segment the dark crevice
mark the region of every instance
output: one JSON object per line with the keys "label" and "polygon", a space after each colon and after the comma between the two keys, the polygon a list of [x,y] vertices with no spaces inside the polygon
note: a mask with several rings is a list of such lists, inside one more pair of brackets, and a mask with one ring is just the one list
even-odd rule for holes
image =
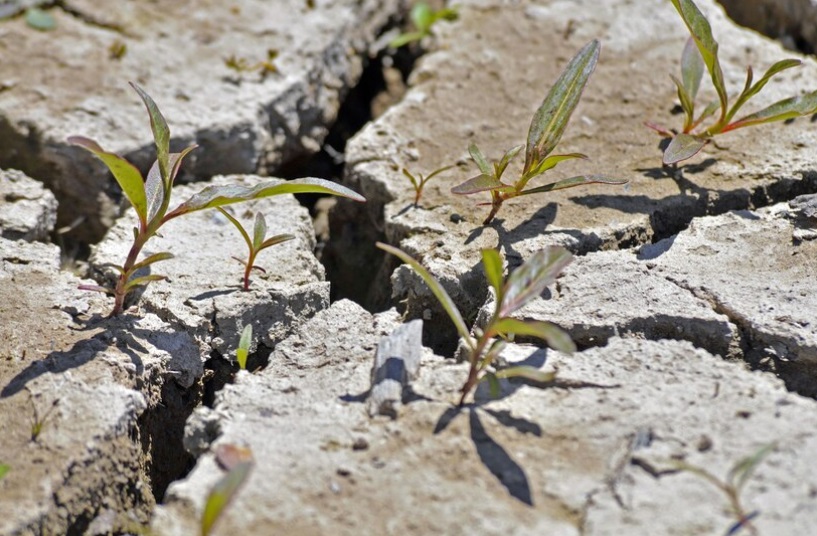
{"label": "dark crevice", "polygon": [[754,30],[779,41],[787,48],[798,51],[804,54],[814,54],[817,44],[810,40],[808,36],[804,35],[804,25],[808,22],[798,15],[796,10],[784,2],[776,1],[717,0],[724,8],[728,16],[737,24]]}
{"label": "dark crevice", "polygon": [[217,393],[223,389],[227,384],[232,383],[238,370],[238,365],[223,357],[220,353],[213,351],[204,366],[205,370],[204,389],[203,391],[202,404],[207,407],[212,409],[215,405],[215,400]]}

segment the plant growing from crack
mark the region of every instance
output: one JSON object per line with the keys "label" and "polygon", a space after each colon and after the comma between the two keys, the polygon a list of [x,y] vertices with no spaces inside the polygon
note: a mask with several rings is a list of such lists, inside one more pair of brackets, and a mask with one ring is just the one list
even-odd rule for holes
{"label": "plant growing from crack", "polygon": [[502,176],[510,162],[524,146],[516,146],[506,151],[502,158],[491,166],[476,144],[470,144],[469,153],[479,169],[480,174],[451,189],[454,194],[467,195],[487,191],[491,193],[491,210],[483,225],[488,225],[506,200],[521,196],[564,189],[592,183],[623,184],[627,182],[608,178],[600,175],[583,175],[560,180],[549,184],[524,190],[528,182],[553,168],[562,161],[573,159],[586,159],[587,155],[576,153],[551,155],[561,138],[571,116],[579,101],[584,88],[598,61],[600,45],[596,39],[584,46],[571,61],[551,89],[532,119],[525,148],[525,162],[520,178],[510,184],[501,181]]}
{"label": "plant growing from crack", "polygon": [[136,84],[130,83],[146,106],[157,151],[157,158],[144,180],[138,169],[119,155],[105,151],[96,141],[80,136],[71,136],[68,141],[89,151],[105,163],[122,189],[138,216],[138,226],[133,229],[133,243],[122,266],[113,266],[120,274],[113,289],[94,285],[84,285],[79,288],[109,293],[114,296],[115,301],[111,316],[116,316],[124,310],[126,297],[137,288],[166,277],[157,274],[137,275],[139,271],[147,268],[154,263],[172,258],[172,254],[168,252],[156,253],[138,261],[142,249],[164,224],[177,217],[210,208],[289,193],[318,193],[342,196],[358,201],[366,201],[363,197],[349,189],[326,180],[314,178],[305,178],[288,181],[271,181],[248,187],[240,185],[208,186],[170,211],[169,206],[175,178],[186,155],[194,149],[195,145],[190,146],[178,153],[169,153],[170,132],[166,121],[153,99]]}
{"label": "plant growing from crack", "polygon": [[254,466],[253,454],[249,448],[228,444],[219,446],[216,455],[216,461],[227,472],[213,487],[208,494],[200,522],[201,536],[209,536],[216,522],[224,512],[247,479]]}
{"label": "plant growing from crack", "polygon": [[46,411],[41,416],[33,400],[31,398],[33,413],[30,430],[30,440],[35,443],[38,439],[56,407],[58,406],[60,401],[59,399],[55,399]]}
{"label": "plant growing from crack", "polygon": [[467,379],[460,390],[461,394],[459,405],[463,405],[468,394],[482,381],[487,381],[493,396],[499,393],[499,379],[505,378],[520,377],[541,383],[552,381],[556,377],[554,373],[523,365],[500,368],[494,366],[507,341],[511,341],[517,335],[537,338],[546,341],[551,348],[570,354],[577,349],[568,334],[549,322],[520,320],[509,316],[539,295],[572,259],[572,255],[562,247],[550,247],[535,254],[503,280],[502,260],[498,252],[491,249],[482,250],[482,263],[487,280],[495,294],[494,311],[483,328],[474,327],[472,335],[453,301],[439,282],[418,262],[400,249],[378,242],[377,247],[397,257],[418,273],[435,296],[454,324],[467,349],[470,368]]}
{"label": "plant growing from crack", "polygon": [[[759,111],[734,120],[735,115],[750,99],[760,92],[771,79],[780,72],[800,65],[802,61],[795,59],[781,60],[772,65],[760,79],[754,82],[752,67],[748,67],[744,88],[731,106],[718,56],[719,47],[713,36],[710,24],[692,0],[671,0],[692,35],[683,50],[681,60],[681,80],[671,74],[685,118],[682,131],[677,133],[651,123],[646,125],[671,141],[663,153],[663,163],[668,166],[694,157],[714,136],[740,128],[799,117],[817,112],[817,91],[781,100]],[[707,105],[696,118],[695,102],[705,67],[719,99]],[[719,111],[718,119],[706,128],[700,126],[703,122],[713,116]]]}
{"label": "plant growing from crack", "polygon": [[416,31],[401,34],[390,42],[389,46],[396,49],[406,45],[412,42],[417,42],[432,34],[432,28],[439,20],[453,21],[457,19],[459,15],[456,7],[452,8],[444,8],[434,11],[426,1],[420,1],[415,4],[411,10],[410,15],[410,19]]}
{"label": "plant growing from crack", "polygon": [[246,367],[248,356],[252,341],[252,324],[247,324],[244,328],[241,335],[238,347],[236,351],[236,360],[241,370],[246,370]]}
{"label": "plant growing from crack", "polygon": [[295,236],[288,234],[279,234],[266,239],[267,227],[265,219],[261,212],[256,212],[253,229],[253,236],[251,239],[248,233],[239,221],[227,211],[220,207],[216,208],[237,228],[248,247],[249,251],[248,256],[246,261],[233,256],[233,258],[244,264],[245,268],[243,279],[243,290],[248,292],[251,272],[254,269],[266,273],[264,269],[255,265],[255,261],[258,254],[265,249],[275,245],[295,238]]}
{"label": "plant growing from crack", "polygon": [[764,446],[751,455],[738,460],[729,470],[725,479],[720,479],[705,468],[682,461],[672,460],[671,465],[675,470],[692,473],[713,485],[723,493],[728,499],[730,513],[736,518],[736,522],[726,531],[726,536],[737,534],[740,529],[745,528],[754,536],[758,534],[757,530],[750,522],[759,515],[758,511],[748,512],[742,503],[741,498],[742,490],[753,474],[758,465],[776,448],[776,443],[771,443]]}
{"label": "plant growing from crack", "polygon": [[423,176],[422,174],[418,173],[416,177],[406,168],[401,168],[402,174],[409,179],[415,191],[415,196],[413,204],[415,208],[418,207],[423,190],[428,181],[434,177],[453,167],[453,165],[442,167],[433,171],[427,176]]}

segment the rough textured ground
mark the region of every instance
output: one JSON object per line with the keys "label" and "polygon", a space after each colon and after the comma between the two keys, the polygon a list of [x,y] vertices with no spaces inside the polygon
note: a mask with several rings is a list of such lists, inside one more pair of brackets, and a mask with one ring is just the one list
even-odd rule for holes
{"label": "rough textured ground", "polygon": [[[367,205],[335,204],[322,266],[314,255],[315,235],[308,210],[288,195],[234,210],[249,225],[254,209],[265,212],[271,233],[292,233],[296,239],[263,252],[249,293],[239,290],[245,244],[218,213],[204,212],[172,221],[145,251],[172,251],[176,258],[152,266],[170,280],[152,284],[123,316],[108,320],[112,299],[75,289],[82,280],[60,266],[54,199],[61,203],[60,227],[83,215],[75,236],[107,235],[92,250],[89,275],[104,283],[126,252],[134,214],[118,207],[116,188],[96,161],[64,145],[66,134],[86,134],[146,167],[152,158],[146,116],[122,82],[130,76],[150,90],[170,120],[174,147],[200,143],[184,174],[218,182],[255,182],[286,160],[318,149],[378,33],[398,11],[398,2],[290,1],[272,16],[262,3],[189,5],[161,3],[59,4],[55,32],[38,34],[18,18],[0,21],[0,166],[26,170],[0,172],[0,462],[11,468],[0,480],[0,534],[195,534],[208,492],[224,473],[216,454],[226,444],[251,448],[255,467],[214,534],[563,534],[567,535],[724,534],[735,521],[725,495],[701,477],[671,469],[680,460],[724,477],[736,462],[774,444],[742,492],[759,534],[808,535],[817,521],[816,414],[817,305],[810,283],[817,275],[817,198],[813,150],[816,135],[809,119],[734,132],[679,169],[661,168],[657,137],[641,125],[646,120],[678,125],[670,72],[676,72],[685,32],[669,1],[465,1],[458,21],[436,25],[402,100],[356,135],[345,151],[345,182],[369,198]],[[497,400],[480,387],[465,408],[453,406],[468,368],[452,359],[457,338],[417,276],[376,252],[374,240],[385,239],[422,259],[473,322],[491,300],[478,259],[480,247],[498,248],[509,271],[543,246],[563,244],[577,255],[561,277],[519,315],[552,321],[571,333],[580,350],[569,356],[516,341],[502,358],[557,371],[551,384],[503,383]],[[452,197],[449,188],[475,173],[465,150],[473,140],[491,157],[524,140],[531,115],[569,58],[592,37],[602,41],[602,58],[563,140],[562,150],[587,152],[593,160],[561,165],[552,178],[587,170],[627,178],[626,187],[591,186],[507,203],[494,224],[483,228],[484,199]],[[382,337],[413,317],[422,317],[427,348],[405,350],[423,355],[419,374],[405,391],[396,418],[370,417],[368,395],[376,349]],[[730,22],[712,0],[699,0],[719,39],[727,84],[737,89],[748,63],[757,71],[794,52]],[[817,64],[809,59],[768,86],[756,105],[817,88]],[[231,73],[222,60],[233,53],[251,62],[277,47],[279,74]],[[452,162],[458,165],[429,184],[418,209],[401,166],[422,174]],[[233,359],[241,328],[254,325],[250,372],[238,372]],[[115,40],[128,46],[124,57],[110,57]],[[201,186],[178,186],[178,202]],[[33,439],[32,421],[45,422]]]}

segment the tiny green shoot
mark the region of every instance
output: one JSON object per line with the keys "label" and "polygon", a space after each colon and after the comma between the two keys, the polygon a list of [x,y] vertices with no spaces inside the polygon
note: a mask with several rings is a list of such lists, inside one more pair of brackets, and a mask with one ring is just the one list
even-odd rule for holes
{"label": "tiny green shoot", "polygon": [[238,347],[236,351],[236,359],[241,370],[246,370],[246,367],[248,356],[252,341],[252,324],[247,324],[244,328],[241,335]]}
{"label": "tiny green shoot", "polygon": [[283,242],[294,239],[295,236],[287,234],[281,234],[266,238],[267,229],[266,220],[261,212],[256,212],[252,239],[239,221],[227,211],[220,207],[216,207],[238,230],[248,247],[248,256],[246,261],[233,256],[233,258],[244,264],[245,268],[243,279],[243,290],[248,292],[249,288],[251,270],[255,269],[260,271],[266,273],[264,269],[255,265],[255,261],[257,256],[262,250]]}
{"label": "tiny green shoot", "polygon": [[415,196],[413,204],[415,208],[418,207],[423,190],[428,181],[434,177],[453,167],[453,165],[442,167],[433,171],[427,176],[424,177],[422,174],[418,173],[416,177],[406,168],[401,168],[402,173],[409,179],[415,191]]}
{"label": "tiny green shoot", "polygon": [[535,254],[503,280],[503,269],[502,260],[498,252],[492,249],[482,250],[482,264],[487,279],[495,295],[494,310],[490,318],[483,328],[473,328],[474,336],[469,331],[458,308],[443,287],[421,264],[400,249],[378,242],[377,247],[397,257],[415,270],[426,283],[454,324],[467,349],[470,368],[467,379],[460,390],[461,394],[459,405],[463,405],[468,394],[482,381],[488,382],[492,395],[498,396],[500,378],[522,377],[540,383],[552,381],[556,375],[530,366],[522,365],[496,369],[494,364],[507,342],[513,340],[515,335],[534,337],[546,341],[550,347],[562,352],[571,353],[577,348],[567,333],[549,322],[520,320],[509,316],[539,295],[572,259],[572,255],[563,247],[550,247]]}
{"label": "tiny green shoot", "polygon": [[[688,28],[691,35],[683,51],[681,59],[681,80],[671,74],[685,118],[682,132],[676,132],[652,123],[645,124],[670,141],[663,154],[663,164],[670,165],[689,159],[698,153],[713,137],[739,128],[795,118],[817,112],[817,91],[781,100],[759,111],[734,120],[735,115],[750,99],[760,92],[773,77],[783,71],[801,65],[802,61],[795,59],[781,60],[772,65],[760,79],[754,82],[752,68],[748,66],[745,87],[731,105],[718,56],[719,47],[713,36],[710,24],[692,0],[671,0],[674,6]],[[705,68],[719,98],[704,107],[696,117],[696,99]],[[715,116],[717,111],[717,119],[707,127],[701,126],[704,121]]]}
{"label": "tiny green shoot", "polygon": [[9,465],[5,464],[0,464],[0,480],[9,472],[11,468]]}
{"label": "tiny green shoot", "polygon": [[578,153],[550,155],[560,141],[569,120],[579,101],[584,88],[598,61],[601,43],[593,39],[571,61],[551,89],[532,119],[525,149],[525,162],[520,179],[510,184],[502,182],[501,178],[512,159],[522,150],[523,146],[516,146],[506,151],[502,158],[491,166],[476,144],[470,144],[469,153],[479,169],[480,174],[451,189],[453,193],[463,195],[487,191],[491,193],[491,210],[483,225],[489,225],[505,200],[520,196],[569,188],[592,183],[623,184],[628,181],[611,179],[600,175],[585,175],[572,177],[525,190],[529,181],[553,168],[562,161],[573,159],[587,159],[586,155]]}
{"label": "tiny green shoot", "polygon": [[166,121],[153,99],[135,83],[130,84],[141,98],[148,112],[157,152],[157,157],[145,180],[137,168],[119,155],[105,151],[96,141],[80,136],[71,136],[68,141],[89,151],[105,163],[129,200],[138,218],[138,225],[133,228],[133,244],[123,265],[114,267],[120,274],[113,289],[94,285],[82,285],[80,289],[104,292],[113,295],[115,301],[111,316],[116,316],[124,310],[126,297],[137,288],[166,277],[156,274],[138,275],[138,271],[148,268],[151,264],[172,258],[172,254],[168,252],[155,253],[139,261],[139,256],[144,246],[159,230],[165,223],[177,217],[201,210],[288,193],[317,193],[343,196],[358,201],[366,201],[363,197],[349,189],[329,181],[316,178],[304,178],[287,181],[274,181],[261,183],[251,187],[239,185],[208,186],[170,211],[169,207],[173,185],[183,159],[196,145],[190,146],[178,153],[170,153],[170,131]]}
{"label": "tiny green shoot", "polygon": [[33,443],[37,441],[54,410],[58,406],[60,399],[55,399],[43,415],[41,416],[32,398],[31,400],[33,413],[30,430],[30,439]]}
{"label": "tiny green shoot", "polygon": [[456,7],[433,10],[427,2],[423,1],[419,1],[413,7],[410,12],[410,18],[415,30],[414,31],[401,34],[391,41],[388,46],[397,49],[410,43],[420,41],[427,36],[431,35],[433,26],[440,20],[453,21],[457,19],[459,15]]}
{"label": "tiny green shoot", "polygon": [[228,472],[218,480],[208,494],[200,522],[201,536],[209,536],[215,524],[247,479],[254,465],[251,449],[234,445],[222,445],[217,452],[216,457],[218,464]]}
{"label": "tiny green shoot", "polygon": [[671,464],[674,469],[694,474],[713,485],[722,492],[728,499],[730,512],[737,520],[729,529],[726,534],[730,536],[737,533],[741,528],[745,528],[753,535],[758,535],[757,530],[750,521],[759,515],[758,511],[747,512],[741,501],[742,490],[753,474],[759,463],[777,448],[775,442],[764,446],[751,455],[741,459],[734,464],[728,472],[726,478],[722,480],[706,469],[686,462],[673,460]]}

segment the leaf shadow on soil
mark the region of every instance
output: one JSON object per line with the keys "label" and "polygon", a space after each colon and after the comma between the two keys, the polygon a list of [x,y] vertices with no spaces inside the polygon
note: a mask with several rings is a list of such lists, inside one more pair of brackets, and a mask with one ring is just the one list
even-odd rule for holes
{"label": "leaf shadow on soil", "polygon": [[128,315],[110,319],[95,314],[78,331],[87,331],[93,333],[89,338],[79,340],[66,350],[52,351],[42,358],[31,363],[11,379],[0,391],[0,399],[10,397],[21,391],[32,381],[45,374],[57,374],[81,367],[94,360],[97,356],[114,347],[129,357],[134,367],[134,374],[141,377],[144,373],[144,365],[141,356],[150,353],[141,341],[147,341],[156,348],[172,355],[177,348],[173,347],[161,348],[163,337],[150,337],[155,334],[152,330],[135,328],[136,318]]}

